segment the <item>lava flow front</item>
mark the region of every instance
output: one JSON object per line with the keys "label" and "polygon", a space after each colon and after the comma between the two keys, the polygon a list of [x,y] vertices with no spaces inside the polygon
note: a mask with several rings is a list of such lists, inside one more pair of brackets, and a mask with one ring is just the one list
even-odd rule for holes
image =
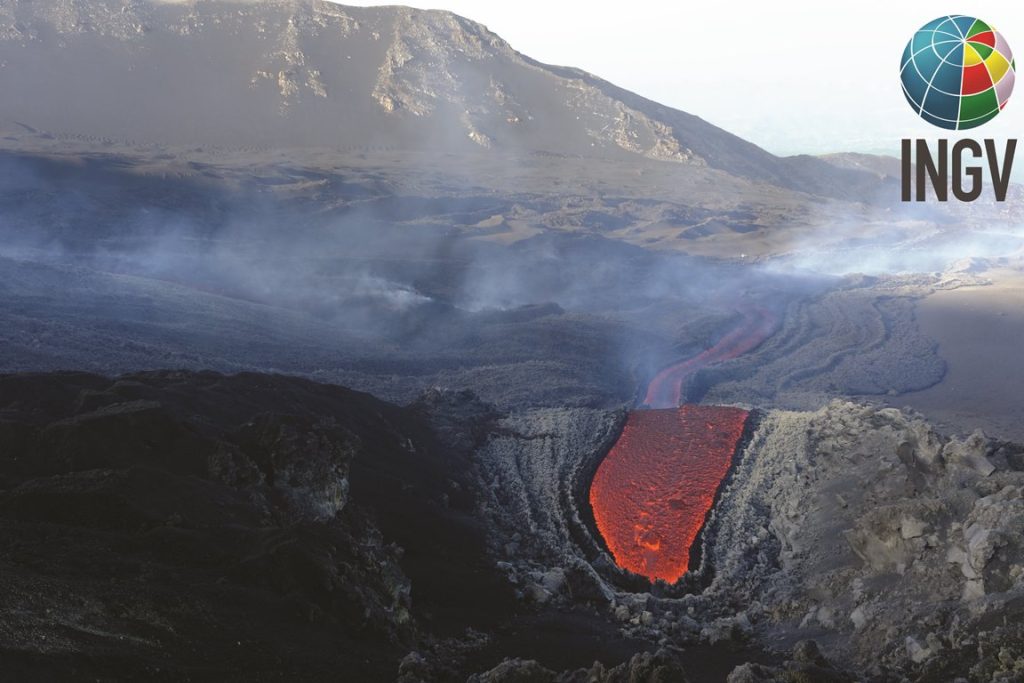
{"label": "lava flow front", "polygon": [[590,488],[590,502],[597,526],[618,566],[652,579],[677,580],[689,569],[690,551],[730,465],[749,413],[739,408],[690,405],[679,406],[687,383],[699,368],[744,354],[760,345],[775,329],[776,317],[764,308],[745,309],[741,323],[706,351],[660,371],[649,383],[643,404],[651,409],[632,411],[619,438],[598,468]]}
{"label": "lava flow front", "polygon": [[590,489],[590,500],[597,526],[618,566],[650,578],[676,582],[688,569],[690,549],[699,532],[719,486],[729,469],[734,452],[742,435],[748,412],[739,408],[690,405],[679,408],[635,411],[630,414],[621,436],[599,467]]}

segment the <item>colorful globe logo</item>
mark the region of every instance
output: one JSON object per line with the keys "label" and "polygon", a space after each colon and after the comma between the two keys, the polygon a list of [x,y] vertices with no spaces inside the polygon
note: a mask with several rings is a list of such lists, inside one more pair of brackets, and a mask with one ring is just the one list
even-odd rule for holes
{"label": "colorful globe logo", "polygon": [[962,15],[950,15],[935,19],[917,31],[905,49],[901,63],[901,77],[904,94],[916,113],[932,124],[949,130],[962,130],[977,127],[997,116],[1009,99],[1015,81],[1015,65],[1011,50],[1001,34],[979,19]]}

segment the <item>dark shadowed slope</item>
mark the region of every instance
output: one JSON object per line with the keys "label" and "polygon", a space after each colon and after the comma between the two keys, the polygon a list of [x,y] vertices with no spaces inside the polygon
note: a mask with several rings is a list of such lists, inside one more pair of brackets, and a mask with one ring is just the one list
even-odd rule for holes
{"label": "dark shadowed slope", "polygon": [[440,638],[493,623],[493,614],[508,614],[512,598],[483,557],[483,538],[465,482],[473,426],[465,419],[443,447],[431,433],[421,411],[397,408],[355,391],[276,376],[167,372],[107,378],[81,373],[0,377],[0,527],[3,531],[0,590],[0,668],[8,680],[127,679],[180,680],[393,680],[400,659],[429,633]]}

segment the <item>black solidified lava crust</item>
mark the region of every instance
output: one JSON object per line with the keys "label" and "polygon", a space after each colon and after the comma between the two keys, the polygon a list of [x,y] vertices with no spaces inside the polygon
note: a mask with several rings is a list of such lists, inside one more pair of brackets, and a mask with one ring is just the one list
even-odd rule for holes
{"label": "black solidified lava crust", "polygon": [[[484,556],[483,535],[466,482],[470,454],[440,442],[417,412],[387,404],[365,394],[294,378],[251,374],[228,376],[207,372],[153,372],[109,378],[82,373],[0,376],[0,667],[6,680],[133,679],[162,680],[394,680],[402,656],[429,641],[493,628],[517,606],[509,588]],[[442,681],[466,678],[455,670],[437,674]]]}

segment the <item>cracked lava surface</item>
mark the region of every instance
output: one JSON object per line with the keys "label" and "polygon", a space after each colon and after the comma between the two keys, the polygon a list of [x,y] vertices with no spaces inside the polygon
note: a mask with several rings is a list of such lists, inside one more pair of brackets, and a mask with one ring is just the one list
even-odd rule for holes
{"label": "cracked lava surface", "polygon": [[686,382],[702,367],[739,356],[756,348],[775,330],[776,318],[769,310],[758,308],[743,310],[743,320],[712,347],[658,373],[648,385],[643,409],[630,412],[622,433],[596,471],[588,496],[599,531],[618,566],[653,580],[662,579],[672,584],[689,570],[690,552],[723,480],[727,474],[750,412],[739,408],[688,404],[677,408],[684,395]]}
{"label": "cracked lava surface", "polygon": [[598,528],[618,565],[640,575],[673,583],[688,571],[690,549],[702,526],[722,480],[726,475],[749,413],[741,408],[690,405],[673,409],[641,410],[630,413],[621,436],[599,467],[591,486],[590,500]]}

